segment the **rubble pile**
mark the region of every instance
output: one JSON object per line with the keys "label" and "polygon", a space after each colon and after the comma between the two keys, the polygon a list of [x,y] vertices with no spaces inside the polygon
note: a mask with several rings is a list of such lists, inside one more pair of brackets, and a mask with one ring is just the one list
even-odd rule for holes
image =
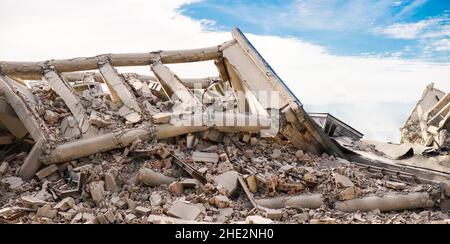
{"label": "rubble pile", "polygon": [[[163,51],[139,54],[110,54],[87,58],[38,62],[0,62],[0,223],[82,223],[103,224],[174,223],[183,224],[206,223],[306,223],[317,224],[340,223],[449,223],[450,172],[447,165],[449,157],[442,143],[435,147],[394,145],[360,140],[363,135],[332,116],[319,117],[323,120],[331,118],[322,127],[305,112],[301,104],[240,31],[235,28],[232,40],[215,47],[191,50]],[[164,64],[212,61],[218,69],[219,77],[181,79]],[[118,72],[114,66],[142,66],[149,65],[154,76]],[[439,122],[439,136],[448,127],[448,122]],[[258,98],[259,93],[270,95]]]}
{"label": "rubble pile", "polygon": [[[66,163],[45,171],[30,181],[23,181],[14,175],[23,160],[23,155],[12,155],[2,166],[1,186],[0,217],[4,223],[190,223],[198,222],[219,223],[246,223],[256,215],[254,222],[287,223],[429,223],[433,221],[448,221],[449,214],[437,210],[446,197],[445,190],[438,185],[403,183],[382,175],[374,174],[343,159],[327,155],[317,156],[295,149],[286,141],[251,137],[249,142],[242,141],[248,136],[237,134],[219,144],[198,138],[198,143],[191,149],[186,149],[186,138],[170,141],[149,143],[139,142],[134,149],[117,150]],[[354,199],[363,199],[370,196],[407,195],[410,194],[425,194],[428,202],[423,206],[405,211],[385,211],[377,209],[346,212],[336,209],[341,203]],[[205,183],[194,178],[176,164],[175,160],[180,160],[205,175]],[[318,199],[295,201],[295,197],[319,195]],[[251,195],[247,196],[239,182],[238,177],[242,178]],[[277,202],[281,197],[292,201]],[[251,197],[257,205],[252,207]]]}

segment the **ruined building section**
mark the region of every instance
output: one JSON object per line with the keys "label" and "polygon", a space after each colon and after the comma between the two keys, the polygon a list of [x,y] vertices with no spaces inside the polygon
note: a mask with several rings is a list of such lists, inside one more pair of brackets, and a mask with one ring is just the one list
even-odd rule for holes
{"label": "ruined building section", "polygon": [[[2,112],[9,116],[2,116],[2,125],[2,143],[12,143],[12,136],[20,138],[28,131],[36,144],[21,170],[21,177],[30,178],[43,164],[62,163],[97,153],[126,146],[136,139],[167,138],[200,131],[210,131],[215,133],[232,132],[266,133],[273,137],[278,133],[291,141],[297,148],[317,154],[325,153],[343,157],[341,151],[304,111],[302,105],[241,32],[236,28],[232,33],[234,39],[218,46],[194,50],[162,51],[139,54],[110,54],[87,58],[80,58],[39,62],[1,62],[1,87],[4,91],[2,107]],[[221,77],[198,79],[181,79],[164,64],[204,61],[214,60]],[[136,74],[120,74],[114,66],[148,66],[155,76],[148,76]],[[26,86],[22,79],[33,81],[31,89]],[[210,108],[216,112],[215,119],[208,116]],[[23,128],[13,122],[13,118],[24,123]],[[108,92],[102,93],[101,84],[106,85]],[[188,125],[183,127],[174,125],[175,122]],[[196,119],[200,119],[200,124],[192,124]],[[120,135],[128,139],[113,139]],[[213,101],[213,109],[209,105],[208,100]],[[274,127],[275,131],[269,132],[269,127]],[[97,72],[82,72],[97,69]],[[251,121],[257,122],[250,126]],[[238,121],[245,121],[243,125]]]}
{"label": "ruined building section", "polygon": [[448,145],[448,133],[450,129],[449,121],[450,111],[450,94],[446,93],[435,88],[433,83],[432,83],[426,87],[421,98],[416,105],[411,114],[408,118],[405,124],[401,129],[401,140],[402,144],[407,142],[421,144],[427,146],[444,146]]}
{"label": "ruined building section", "polygon": [[[448,215],[439,210],[449,209],[450,170],[447,164],[449,155],[442,151],[437,158],[424,153],[429,149],[422,145],[396,145],[362,140],[363,134],[330,115],[307,114],[301,103],[256,50],[239,29],[233,29],[233,39],[218,46],[196,49],[124,54],[107,54],[93,57],[35,62],[0,62],[0,223],[176,223],[180,224],[203,223],[388,223],[448,221]],[[448,127],[448,96],[439,93],[435,103],[431,95],[419,103],[427,115],[429,135],[434,135],[430,130],[442,131]],[[188,78],[180,77],[171,69],[169,64],[195,62],[208,61],[218,69],[219,77]],[[151,74],[120,73],[117,67],[146,66]],[[424,210],[418,218],[412,210]]]}

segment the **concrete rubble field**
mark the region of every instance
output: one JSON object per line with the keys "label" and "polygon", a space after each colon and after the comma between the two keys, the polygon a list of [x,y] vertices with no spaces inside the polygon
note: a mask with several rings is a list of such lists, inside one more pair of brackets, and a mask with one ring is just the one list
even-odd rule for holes
{"label": "concrete rubble field", "polygon": [[[233,29],[231,40],[217,46],[191,50],[160,51],[145,53],[108,54],[91,57],[35,62],[0,62],[0,223],[183,224],[225,223],[232,224],[308,223],[312,224],[369,223],[449,223],[450,195],[450,95],[429,85],[402,129],[401,144],[377,142],[363,139],[363,134],[329,114],[307,114],[300,102],[239,29]],[[218,76],[202,78],[180,78],[168,67],[172,64],[209,61],[217,67]],[[152,74],[120,73],[116,67],[147,66]]]}

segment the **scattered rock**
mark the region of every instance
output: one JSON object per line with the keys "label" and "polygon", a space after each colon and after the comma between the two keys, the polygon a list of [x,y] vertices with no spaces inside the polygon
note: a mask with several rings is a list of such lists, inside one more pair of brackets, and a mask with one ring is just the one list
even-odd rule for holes
{"label": "scattered rock", "polygon": [[353,182],[347,177],[337,173],[336,172],[333,176],[337,187],[345,188],[352,187],[354,186]]}
{"label": "scattered rock", "polygon": [[97,205],[98,207],[100,204],[104,199],[104,184],[102,181],[98,181],[96,182],[91,182],[90,185],[90,191],[92,198]]}
{"label": "scattered rock", "polygon": [[201,210],[195,205],[191,204],[178,200],[176,200],[170,207],[167,211],[167,214],[170,216],[179,218],[185,220],[195,220],[201,212]]}
{"label": "scattered rock", "polygon": [[49,204],[45,204],[45,205],[39,208],[36,214],[37,216],[41,217],[45,217],[51,219],[55,218],[57,214],[57,210],[52,209],[51,205]]}
{"label": "scattered rock", "polygon": [[237,181],[238,175],[239,174],[235,171],[229,171],[227,172],[222,174],[214,177],[215,184],[219,185],[222,187],[224,187],[227,193],[227,196],[231,196],[236,190],[238,185]]}
{"label": "scattered rock", "polygon": [[62,200],[52,208],[59,210],[60,211],[67,211],[67,210],[72,208],[75,204],[75,200],[71,197],[67,197]]}
{"label": "scattered rock", "polygon": [[278,159],[280,158],[282,154],[281,150],[277,149],[274,149],[271,155],[271,158],[274,159]]}
{"label": "scattered rock", "polygon": [[271,219],[265,218],[261,216],[255,215],[251,216],[248,216],[246,219],[246,223],[249,224],[271,224],[274,222]]}

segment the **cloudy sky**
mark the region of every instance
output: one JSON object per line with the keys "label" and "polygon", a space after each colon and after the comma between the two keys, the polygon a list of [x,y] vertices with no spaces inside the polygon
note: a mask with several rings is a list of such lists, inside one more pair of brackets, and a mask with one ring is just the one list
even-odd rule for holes
{"label": "cloudy sky", "polygon": [[[115,52],[145,52],[163,49],[194,48],[219,44],[231,38],[229,31],[234,26],[239,27],[296,94],[308,110],[314,112],[331,112],[365,134],[367,138],[398,142],[399,134],[398,129],[402,124],[427,84],[431,82],[444,91],[450,91],[450,0],[352,0],[262,0],[258,1],[240,0],[173,0],[159,1],[137,0],[88,0],[68,1],[46,0],[0,0],[0,60],[18,61],[87,56]],[[196,77],[213,75],[217,72],[210,62],[171,66],[181,77]],[[148,66],[131,70],[149,74]]]}

